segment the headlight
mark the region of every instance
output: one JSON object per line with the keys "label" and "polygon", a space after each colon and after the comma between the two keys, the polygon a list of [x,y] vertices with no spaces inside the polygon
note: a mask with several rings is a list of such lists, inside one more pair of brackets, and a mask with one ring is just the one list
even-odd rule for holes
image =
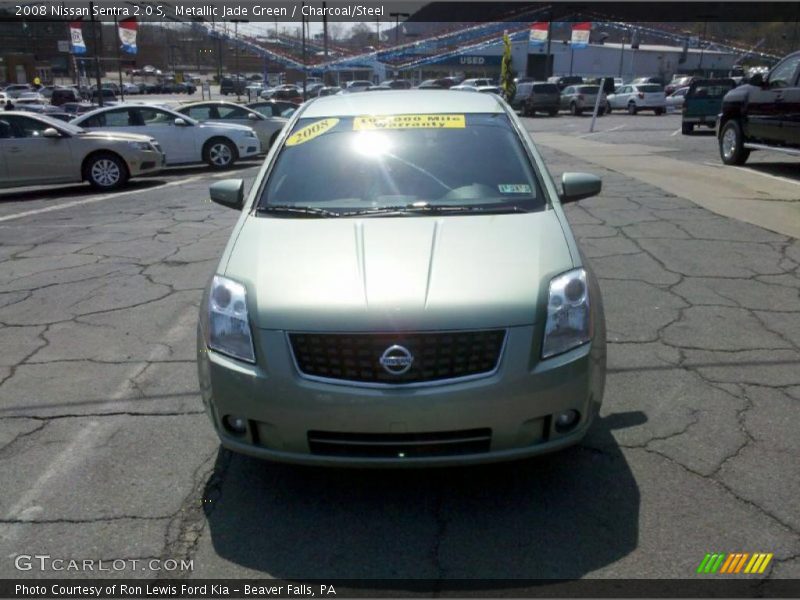
{"label": "headlight", "polygon": [[585,269],[579,268],[560,275],[550,281],[547,310],[547,317],[542,348],[542,358],[547,358],[560,354],[585,343],[589,341],[591,336],[591,322],[588,290]]}
{"label": "headlight", "polygon": [[149,142],[140,142],[132,141],[128,142],[130,146],[138,150],[143,151],[152,151],[154,150],[152,146]]}
{"label": "headlight", "polygon": [[252,131],[248,131],[245,133],[245,137],[255,138],[256,136],[255,132],[251,130]]}
{"label": "headlight", "polygon": [[210,348],[232,357],[255,364],[254,351],[248,317],[246,298],[246,291],[243,285],[220,276],[213,276],[209,297],[209,319],[207,344]]}

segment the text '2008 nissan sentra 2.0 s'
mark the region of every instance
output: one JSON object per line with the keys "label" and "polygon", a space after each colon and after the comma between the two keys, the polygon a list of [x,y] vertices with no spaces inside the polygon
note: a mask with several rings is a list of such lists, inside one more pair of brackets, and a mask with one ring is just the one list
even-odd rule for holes
{"label": "text '2008 nissan sentra 2.0 s'", "polygon": [[398,466],[478,463],[530,456],[574,444],[584,436],[602,400],[605,374],[605,328],[598,283],[580,253],[560,205],[599,193],[601,182],[590,174],[564,173],[559,194],[532,142],[509,106],[495,95],[424,91],[392,92],[335,96],[314,100],[298,110],[269,155],[245,201],[241,180],[227,180],[211,186],[211,200],[243,211],[202,301],[198,337],[199,378],[204,404],[224,447],[272,460],[325,465]]}

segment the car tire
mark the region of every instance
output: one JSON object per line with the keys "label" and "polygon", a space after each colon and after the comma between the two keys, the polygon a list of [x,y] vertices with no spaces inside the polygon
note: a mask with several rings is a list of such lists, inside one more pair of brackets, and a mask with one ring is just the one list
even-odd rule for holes
{"label": "car tire", "polygon": [[664,113],[664,109],[662,108],[657,108],[654,110],[655,114],[655,115],[659,116],[663,114]]}
{"label": "car tire", "polygon": [[225,138],[212,138],[204,145],[203,152],[203,159],[211,168],[219,170],[229,168],[235,163],[238,158],[238,154],[234,145],[231,141]]}
{"label": "car tire", "polygon": [[558,112],[558,110],[557,109],[553,109],[548,112],[549,116],[553,117],[557,116]]}
{"label": "car tire", "polygon": [[681,131],[683,135],[690,135],[692,134],[694,129],[694,125],[691,123],[682,123],[681,127]]}
{"label": "car tire", "polygon": [[578,108],[576,103],[573,101],[570,105],[570,114],[574,116],[578,116],[580,115],[582,111]]}
{"label": "car tire", "polygon": [[129,178],[129,172],[124,160],[117,155],[109,152],[99,152],[89,156],[84,162],[83,175],[84,179],[89,182],[92,187],[98,190],[108,191],[117,189],[125,185]]}
{"label": "car tire", "polygon": [[750,154],[750,150],[744,148],[743,141],[743,136],[740,124],[736,119],[730,119],[721,129],[718,142],[722,162],[727,165],[741,165],[745,163]]}
{"label": "car tire", "polygon": [[630,115],[636,115],[638,111],[638,109],[635,103],[634,102],[630,102],[627,107],[627,110]]}

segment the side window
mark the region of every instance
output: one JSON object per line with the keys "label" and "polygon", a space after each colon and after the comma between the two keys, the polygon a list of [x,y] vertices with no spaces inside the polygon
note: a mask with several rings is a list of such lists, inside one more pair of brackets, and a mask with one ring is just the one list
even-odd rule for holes
{"label": "side window", "polygon": [[273,111],[271,105],[260,105],[262,106],[257,106],[252,109],[264,116],[269,117],[273,116]]}
{"label": "side window", "polygon": [[99,113],[101,114],[94,115],[88,118],[80,124],[81,127],[88,128],[102,127],[105,126],[105,113]]}
{"label": "side window", "polygon": [[218,106],[217,109],[220,119],[247,119],[247,111],[246,111],[240,107]]}
{"label": "side window", "polygon": [[41,137],[45,129],[51,126],[46,123],[25,117],[15,116],[13,118],[9,117],[13,137],[18,138],[37,138]]}
{"label": "side window", "polygon": [[139,108],[137,110],[140,120],[137,124],[148,126],[159,125],[170,125],[174,124],[174,117],[169,113],[157,109],[149,108]]}
{"label": "side window", "polygon": [[201,120],[206,120],[214,118],[211,112],[211,107],[207,106],[198,106],[189,108],[187,112],[190,117],[194,119]]}
{"label": "side window", "polygon": [[12,137],[11,125],[8,121],[4,119],[0,119],[0,139],[7,139]]}
{"label": "side window", "polygon": [[797,69],[800,64],[800,55],[797,55],[789,57],[775,67],[769,76],[769,88],[779,88],[793,86],[795,85],[795,76]]}
{"label": "side window", "polygon": [[105,120],[104,127],[127,127],[135,124],[131,121],[128,109],[124,109],[120,110],[116,110],[105,112]]}
{"label": "side window", "polygon": [[563,92],[563,94],[567,95],[572,94],[574,93],[574,89],[571,85],[570,87],[567,87]]}

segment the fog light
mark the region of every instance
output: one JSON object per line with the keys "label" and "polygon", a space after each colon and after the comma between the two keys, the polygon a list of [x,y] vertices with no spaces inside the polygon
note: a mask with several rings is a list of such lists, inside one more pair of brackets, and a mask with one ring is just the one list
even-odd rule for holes
{"label": "fog light", "polygon": [[567,410],[556,415],[555,420],[555,428],[557,432],[562,433],[570,430],[579,422],[580,414],[574,410]]}
{"label": "fog light", "polygon": [[243,435],[247,429],[247,423],[245,418],[231,415],[228,415],[223,418],[223,424],[228,431],[237,435]]}

